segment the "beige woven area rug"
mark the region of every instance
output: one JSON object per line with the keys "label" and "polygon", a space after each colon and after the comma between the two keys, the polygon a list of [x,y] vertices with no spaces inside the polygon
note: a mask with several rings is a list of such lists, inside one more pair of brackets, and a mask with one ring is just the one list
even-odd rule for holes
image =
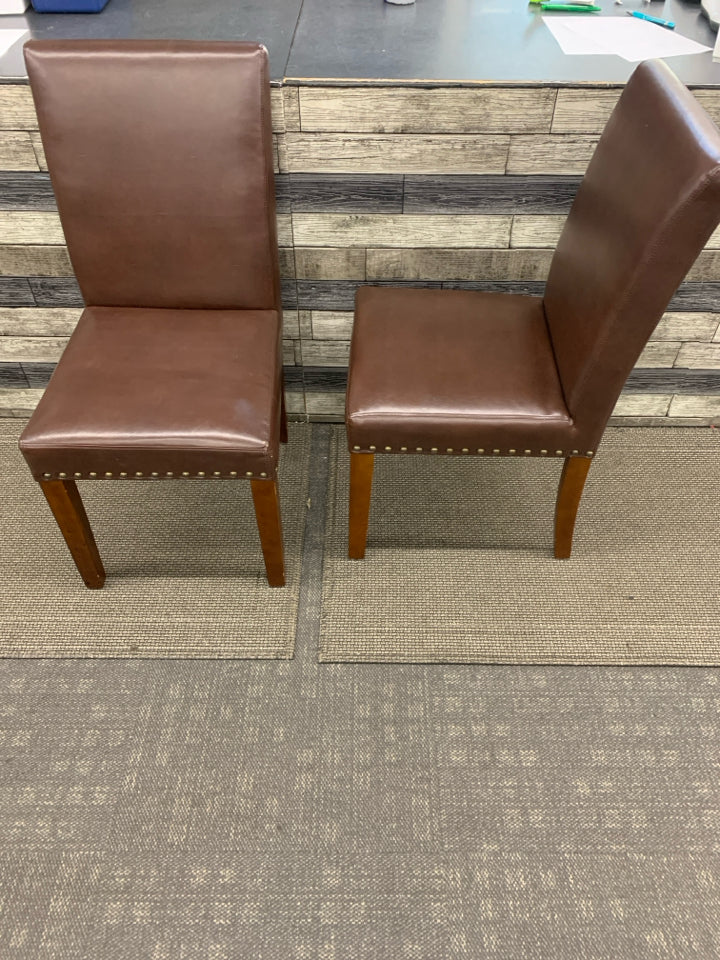
{"label": "beige woven area rug", "polygon": [[364,561],[346,560],[348,454],[343,431],[336,430],[325,558],[320,656],[323,661],[456,662],[563,664],[720,664],[720,431],[710,429],[618,428],[608,430],[589,475],[576,527],[572,559],[558,562],[551,555],[554,502],[560,460],[377,456],[367,554]]}
{"label": "beige woven area rug", "polygon": [[79,482],[107,574],[106,586],[98,592],[84,588],[44,499],[18,451],[16,442],[24,422],[0,420],[0,460],[3,493],[0,508],[3,535],[0,544],[3,580],[0,598],[0,657],[257,658],[290,658],[293,654],[298,599],[308,475],[309,428],[290,424],[290,442],[281,453],[280,482],[286,556],[287,587],[275,590],[267,587],[248,482],[232,481]]}

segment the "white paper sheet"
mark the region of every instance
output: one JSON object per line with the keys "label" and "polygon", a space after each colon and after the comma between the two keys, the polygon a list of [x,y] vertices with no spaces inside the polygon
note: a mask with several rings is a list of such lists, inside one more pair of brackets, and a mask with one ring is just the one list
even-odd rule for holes
{"label": "white paper sheet", "polygon": [[28,30],[18,29],[0,29],[0,56],[3,56],[11,47],[28,33]]}
{"label": "white paper sheet", "polygon": [[631,62],[706,52],[712,48],[689,39],[672,30],[632,17],[604,17],[591,14],[584,14],[567,17],[543,17],[544,21],[566,54],[588,54],[599,53],[617,55]]}

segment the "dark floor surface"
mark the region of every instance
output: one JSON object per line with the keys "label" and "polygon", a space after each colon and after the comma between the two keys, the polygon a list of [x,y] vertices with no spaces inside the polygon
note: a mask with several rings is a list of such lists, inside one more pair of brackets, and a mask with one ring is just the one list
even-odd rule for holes
{"label": "dark floor surface", "polygon": [[246,960],[456,960],[712,960],[720,955],[720,672],[714,669],[352,665],[316,663],[330,427],[315,425],[296,654],[294,661],[0,661],[0,957],[15,960]]}

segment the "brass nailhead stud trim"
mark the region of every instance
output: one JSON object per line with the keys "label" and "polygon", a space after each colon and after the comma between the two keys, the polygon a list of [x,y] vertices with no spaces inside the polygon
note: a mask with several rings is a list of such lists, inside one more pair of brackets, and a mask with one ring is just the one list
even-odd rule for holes
{"label": "brass nailhead stud trim", "polygon": [[260,475],[260,477],[265,478],[267,477],[267,473],[265,472],[261,472]]}
{"label": "brass nailhead stud trim", "polygon": [[556,455],[562,455],[563,453],[563,451],[561,450],[556,450]]}
{"label": "brass nailhead stud trim", "polygon": [[416,452],[423,452],[423,448],[421,447],[416,447]]}
{"label": "brass nailhead stud trim", "polygon": [[43,477],[46,478],[51,478],[52,474],[48,473],[43,473]]}
{"label": "brass nailhead stud trim", "polygon": [[253,475],[253,473],[251,471],[247,471],[245,475],[248,477],[252,477]]}
{"label": "brass nailhead stud trim", "polygon": [[168,471],[167,473],[166,471],[166,476],[171,477],[174,475],[172,471]]}
{"label": "brass nailhead stud trim", "polygon": [[205,472],[201,471],[200,470],[197,474],[198,477],[205,477]]}
{"label": "brass nailhead stud trim", "polygon": [[580,452],[576,449],[574,449],[573,451],[572,449],[572,454],[577,454]]}
{"label": "brass nailhead stud trim", "polygon": [[390,446],[385,446],[384,450],[390,452],[392,451],[392,447]]}
{"label": "brass nailhead stud trim", "polygon": [[592,450],[588,450],[590,451],[587,451],[587,456],[591,456],[593,455],[593,451]]}
{"label": "brass nailhead stud trim", "polygon": [[188,471],[183,471],[182,474],[182,476],[187,477],[190,475]]}
{"label": "brass nailhead stud trim", "polygon": [[477,448],[477,453],[482,454],[485,452],[484,448]]}
{"label": "brass nailhead stud trim", "polygon": [[496,448],[494,449],[493,450],[493,454],[499,454],[500,452],[500,450]]}
{"label": "brass nailhead stud trim", "polygon": [[74,475],[76,478],[80,478],[82,477],[82,473],[78,472],[75,472]]}
{"label": "brass nailhead stud trim", "polygon": [[408,448],[405,446],[403,446],[400,448],[401,452],[407,452]]}
{"label": "brass nailhead stud trim", "polygon": [[121,477],[127,477],[127,472],[123,471],[118,475]]}
{"label": "brass nailhead stud trim", "polygon": [[431,452],[438,452],[438,448],[433,447],[432,449],[431,447]]}
{"label": "brass nailhead stud trim", "polygon": [[356,445],[352,448],[356,451],[358,451],[362,448],[358,445]]}
{"label": "brass nailhead stud trim", "polygon": [[516,452],[516,450],[514,449],[509,449],[509,454],[515,454]]}
{"label": "brass nailhead stud trim", "polygon": [[532,451],[529,449],[527,449],[523,451],[526,454],[530,454]]}
{"label": "brass nailhead stud trim", "polygon": [[141,477],[143,476],[143,472],[139,472],[139,471],[135,473],[136,478],[137,477]]}
{"label": "brass nailhead stud trim", "polygon": [[105,476],[107,477],[111,477],[113,476],[112,472],[105,472]]}
{"label": "brass nailhead stud trim", "polygon": [[371,451],[375,451],[376,450],[376,446],[374,445],[370,445],[368,449]]}
{"label": "brass nailhead stud trim", "polygon": [[446,448],[446,452],[448,453],[452,453],[454,452],[453,448]]}
{"label": "brass nailhead stud trim", "polygon": [[540,453],[544,455],[545,453],[546,455],[548,451],[545,449],[541,449]]}
{"label": "brass nailhead stud trim", "polygon": [[97,476],[97,473],[93,471],[89,473],[89,477],[94,478],[98,477]]}
{"label": "brass nailhead stud trim", "polygon": [[153,472],[152,471],[151,476],[155,477],[159,476],[158,472]]}
{"label": "brass nailhead stud trim", "polygon": [[464,453],[468,453],[469,452],[469,448],[462,448],[462,452]]}
{"label": "brass nailhead stud trim", "polygon": [[67,474],[64,472],[60,472],[59,474],[58,472],[58,477],[63,479],[67,477]]}
{"label": "brass nailhead stud trim", "polygon": [[221,476],[221,472],[217,471],[216,470],[213,474],[213,476],[217,477]]}
{"label": "brass nailhead stud trim", "polygon": [[230,475],[231,477],[235,477],[238,475],[237,472],[238,471],[230,471]]}

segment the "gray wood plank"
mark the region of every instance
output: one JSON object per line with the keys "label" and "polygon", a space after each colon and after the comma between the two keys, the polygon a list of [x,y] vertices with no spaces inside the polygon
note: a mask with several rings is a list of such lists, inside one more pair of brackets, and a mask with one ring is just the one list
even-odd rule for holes
{"label": "gray wood plank", "polygon": [[14,277],[10,278],[0,277],[0,306],[5,307],[13,307],[34,306],[36,302],[28,279],[23,277]]}
{"label": "gray wood plank", "polygon": [[293,212],[330,212],[401,213],[403,208],[403,177],[399,174],[313,174],[295,173],[290,175],[290,186]]}
{"label": "gray wood plank", "polygon": [[579,176],[475,175],[458,175],[451,176],[409,175],[405,176],[403,212],[409,214],[420,214],[481,212],[491,214],[559,214],[568,212],[581,180]]}
{"label": "gray wood plank", "polygon": [[[354,310],[355,293],[359,286],[367,285],[360,281],[319,281],[297,280],[298,305],[301,310],[334,310],[349,311]],[[441,284],[437,282],[420,281],[410,284],[404,284],[396,282],[385,284],[375,282],[370,285],[400,287],[405,285],[415,287],[440,288]]]}
{"label": "gray wood plank", "polygon": [[48,174],[40,172],[0,172],[0,210],[32,210],[55,211],[56,207],[54,195]]}
{"label": "gray wood plank", "polygon": [[0,362],[0,387],[5,388],[26,389],[29,385],[21,364],[18,362]]}
{"label": "gray wood plank", "polygon": [[636,394],[644,393],[695,394],[720,394],[720,370],[689,370],[676,368],[648,369],[635,368],[631,372],[626,384],[626,389]]}
{"label": "gray wood plank", "polygon": [[44,388],[49,381],[56,367],[56,363],[52,362],[22,362],[22,368],[30,388]]}
{"label": "gray wood plank", "polygon": [[685,282],[679,288],[671,300],[668,309],[672,311],[707,312],[720,312],[720,282],[689,283]]}
{"label": "gray wood plank", "polygon": [[31,302],[41,307],[81,307],[85,304],[75,277],[62,278],[34,276],[30,276],[27,281],[31,292]]}

